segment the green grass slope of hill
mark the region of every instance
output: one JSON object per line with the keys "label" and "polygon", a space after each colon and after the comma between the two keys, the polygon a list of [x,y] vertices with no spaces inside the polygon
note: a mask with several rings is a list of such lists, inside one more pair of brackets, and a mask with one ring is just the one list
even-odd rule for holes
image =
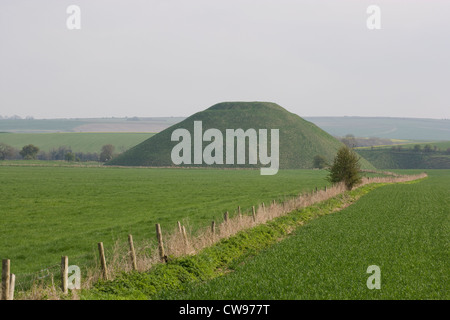
{"label": "green grass slope of hill", "polygon": [[[289,112],[275,103],[263,102],[223,102],[215,105],[201,112],[196,113],[185,120],[157,134],[151,138],[134,147],[108,163],[110,165],[139,166],[174,166],[171,157],[171,151],[179,141],[171,141],[172,132],[176,129],[181,128],[187,129],[193,138],[194,126],[194,121],[202,121],[203,131],[212,128],[218,129],[224,134],[226,129],[255,129],[258,133],[258,129],[279,129],[279,145],[280,169],[307,168],[312,168],[314,156],[321,155],[331,162],[342,143],[312,123],[305,120],[295,114]],[[261,165],[248,165],[248,160],[246,165],[233,165],[233,167],[261,167]],[[362,158],[361,163],[364,168],[374,168]],[[210,143],[203,142],[203,148]],[[225,168],[230,165],[219,165]],[[268,139],[270,143],[270,134]],[[248,152],[248,143],[246,148]]]}
{"label": "green grass slope of hill", "polygon": [[322,188],[328,184],[325,170],[284,170],[273,176],[262,176],[255,170],[179,169],[147,168],[20,166],[0,166],[0,258],[11,259],[11,271],[17,275],[17,287],[21,286],[27,278],[24,273],[35,272],[57,263],[62,255],[70,255],[71,262],[81,267],[96,262],[96,244],[103,240],[107,252],[112,249],[116,240],[127,238],[127,234],[132,233],[137,247],[156,239],[154,224],[159,222],[165,233],[176,227],[177,221],[185,222],[188,230],[194,232],[199,228],[209,225],[212,220],[221,221],[224,212],[229,211],[232,217],[235,213],[237,206],[241,206],[243,213],[251,211],[251,206],[270,202],[274,199],[280,201],[311,191],[316,187]]}

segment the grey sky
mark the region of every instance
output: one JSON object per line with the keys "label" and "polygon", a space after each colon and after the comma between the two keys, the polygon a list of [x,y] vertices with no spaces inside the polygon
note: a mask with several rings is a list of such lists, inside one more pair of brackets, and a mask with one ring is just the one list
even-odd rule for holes
{"label": "grey sky", "polygon": [[[37,118],[151,116],[187,116],[222,101],[272,101],[301,116],[372,116],[450,118],[450,1],[417,1],[313,0],[309,1],[279,0],[131,0],[47,1],[1,0],[0,5],[0,115],[31,115]],[[66,25],[66,9],[71,3],[81,7],[81,30],[67,30]],[[381,7],[381,30],[368,30],[366,26],[367,8],[371,3]]]}

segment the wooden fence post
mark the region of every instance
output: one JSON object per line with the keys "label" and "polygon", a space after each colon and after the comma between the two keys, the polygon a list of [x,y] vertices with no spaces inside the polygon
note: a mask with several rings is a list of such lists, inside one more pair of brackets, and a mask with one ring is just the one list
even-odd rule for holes
{"label": "wooden fence post", "polygon": [[106,262],[104,250],[103,243],[99,241],[98,246],[102,271],[102,275],[104,280],[108,280],[108,275]]}
{"label": "wooden fence post", "polygon": [[252,206],[252,214],[253,220],[255,223],[256,219],[256,215],[255,206]]}
{"label": "wooden fence post", "polygon": [[228,223],[229,218],[229,214],[227,210],[224,214],[224,219],[225,223]]}
{"label": "wooden fence post", "polygon": [[241,207],[239,205],[238,207],[238,213],[239,219],[242,219]]}
{"label": "wooden fence post", "polygon": [[10,288],[10,260],[8,259],[3,259],[2,262],[2,293],[1,300],[9,300]]}
{"label": "wooden fence post", "polygon": [[63,292],[63,294],[67,294],[68,292],[68,256],[62,256],[61,259],[61,279],[62,283],[61,284],[61,288]]}
{"label": "wooden fence post", "polygon": [[133,238],[131,234],[128,235],[128,239],[130,250],[130,258],[132,266],[132,270],[137,270],[136,256],[134,247]]}
{"label": "wooden fence post", "polygon": [[156,224],[156,230],[158,245],[159,253],[161,262],[167,262],[167,258],[165,254],[163,242],[161,229],[160,224]]}
{"label": "wooden fence post", "polygon": [[215,231],[216,227],[215,221],[212,221],[211,226],[211,232],[213,236],[215,235]]}
{"label": "wooden fence post", "polygon": [[10,277],[10,287],[9,300],[14,300],[15,283],[15,274],[11,274]]}
{"label": "wooden fence post", "polygon": [[263,212],[264,214],[266,212],[265,207],[264,201],[262,204]]}
{"label": "wooden fence post", "polygon": [[325,190],[326,193],[327,189],[327,187],[326,185],[324,190]]}
{"label": "wooden fence post", "polygon": [[185,226],[182,226],[182,232],[185,246],[187,247],[188,245],[188,240],[186,232]]}

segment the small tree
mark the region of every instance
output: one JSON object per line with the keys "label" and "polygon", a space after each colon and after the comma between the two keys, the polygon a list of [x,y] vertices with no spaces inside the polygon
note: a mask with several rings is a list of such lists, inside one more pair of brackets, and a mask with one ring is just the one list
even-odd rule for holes
{"label": "small tree", "polygon": [[415,145],[413,150],[416,152],[420,152],[421,150],[421,146],[418,144]]}
{"label": "small tree", "polygon": [[28,160],[35,159],[38,152],[39,152],[39,148],[31,144],[24,146],[20,152],[19,152],[22,157],[26,160]]}
{"label": "small tree", "polygon": [[109,144],[103,146],[102,147],[100,155],[100,161],[102,162],[106,162],[112,159],[114,152],[115,148],[113,145]]}
{"label": "small tree", "polygon": [[7,144],[0,142],[0,160],[3,160],[8,159],[13,157],[15,153],[15,149],[11,146]]}
{"label": "small tree", "polygon": [[313,160],[313,167],[316,168],[322,169],[326,167],[327,166],[327,162],[325,158],[321,155],[316,155]]}
{"label": "small tree", "polygon": [[67,152],[65,155],[65,160],[69,162],[71,162],[75,161],[75,154],[71,152]]}
{"label": "small tree", "polygon": [[328,182],[329,181],[334,184],[336,183],[343,182],[348,190],[350,190],[357,184],[361,181],[360,168],[359,158],[357,154],[347,146],[344,146],[339,149],[332,165],[329,170]]}
{"label": "small tree", "polygon": [[432,146],[428,144],[426,146],[425,144],[423,151],[426,152],[432,152]]}
{"label": "small tree", "polygon": [[358,144],[356,139],[354,135],[352,134],[348,134],[343,138],[341,140],[344,144],[350,148],[358,147],[357,146]]}

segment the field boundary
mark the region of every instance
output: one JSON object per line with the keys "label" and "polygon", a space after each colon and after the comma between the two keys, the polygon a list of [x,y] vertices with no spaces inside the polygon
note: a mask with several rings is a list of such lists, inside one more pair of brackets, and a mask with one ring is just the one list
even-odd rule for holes
{"label": "field boundary", "polygon": [[[82,292],[88,292],[93,288],[100,288],[106,284],[112,284],[137,274],[145,275],[164,270],[185,260],[195,259],[210,250],[215,250],[244,237],[243,248],[238,254],[228,253],[226,257],[222,255],[218,258],[220,263],[204,274],[215,275],[219,270],[228,268],[230,260],[235,260],[242,256],[246,256],[264,244],[268,245],[280,240],[300,225],[312,218],[343,209],[356,201],[361,196],[378,186],[390,183],[411,181],[426,178],[426,174],[418,175],[392,176],[386,177],[364,178],[361,184],[352,191],[346,191],[344,185],[338,185],[304,194],[281,203],[272,202],[268,207],[263,203],[257,207],[253,207],[252,213],[241,213],[239,207],[236,215],[232,217],[226,212],[222,223],[216,225],[215,221],[208,227],[201,230],[196,235],[186,233],[185,227],[178,223],[178,227],[171,233],[167,233],[163,243],[163,233],[159,232],[160,238],[159,249],[151,248],[150,253],[135,257],[130,261],[130,250],[127,245],[118,243],[114,249],[112,256],[107,257],[102,269],[89,270],[89,274],[83,281]],[[31,291],[19,293],[18,297],[25,299],[58,299],[79,298],[76,289],[65,296],[55,285],[52,280],[52,286],[47,286],[33,287]],[[259,239],[257,243],[249,245],[255,237]],[[306,212],[306,216],[299,217],[298,213],[304,214]],[[137,252],[142,252],[142,248],[137,248]],[[204,275],[196,274],[203,279]]]}
{"label": "field boundary", "polygon": [[345,191],[323,201],[320,201],[305,207],[293,210],[288,213],[250,228],[242,230],[231,236],[223,239],[211,246],[207,247],[195,254],[181,256],[169,261],[165,264],[159,264],[147,272],[137,273],[122,273],[113,280],[109,281],[101,280],[94,284],[93,289],[82,292],[81,296],[86,299],[164,299],[165,292],[175,290],[182,290],[187,283],[211,280],[234,270],[234,268],[250,257],[284,239],[291,233],[309,221],[324,215],[331,214],[346,208],[374,189],[390,184],[389,182],[371,182],[351,191]]}

